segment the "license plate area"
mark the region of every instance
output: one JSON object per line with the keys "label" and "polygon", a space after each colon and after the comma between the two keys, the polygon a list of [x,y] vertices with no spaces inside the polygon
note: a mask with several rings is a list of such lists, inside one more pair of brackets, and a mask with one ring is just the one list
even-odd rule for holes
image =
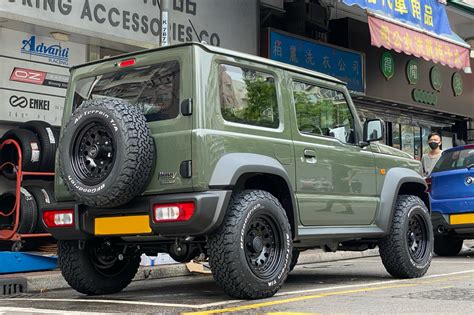
{"label": "license plate area", "polygon": [[129,235],[148,234],[152,232],[150,226],[149,219],[149,215],[135,215],[131,216],[100,217],[94,219],[94,235]]}
{"label": "license plate area", "polygon": [[453,225],[470,224],[474,224],[474,213],[469,213],[465,214],[454,214],[450,215],[450,224]]}

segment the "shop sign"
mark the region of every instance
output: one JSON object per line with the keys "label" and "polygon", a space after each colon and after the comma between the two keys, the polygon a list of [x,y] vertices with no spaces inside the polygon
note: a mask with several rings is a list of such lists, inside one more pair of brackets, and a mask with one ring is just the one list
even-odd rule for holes
{"label": "shop sign", "polygon": [[437,91],[441,91],[442,85],[442,74],[440,68],[437,66],[433,66],[430,71],[430,81],[433,88],[434,89]]}
{"label": "shop sign", "polygon": [[12,122],[25,122],[31,120],[40,120],[45,121],[53,125],[60,125],[63,111],[64,98],[55,96],[24,92],[7,90],[0,88],[0,99],[6,100],[4,106],[0,106],[0,120]]}
{"label": "shop sign", "polygon": [[268,32],[269,37],[268,50],[268,55],[270,59],[294,65],[327,74],[335,77],[347,83],[347,87],[352,93],[359,94],[365,93],[365,72],[364,55],[358,52],[325,44],[310,40],[305,39],[286,33],[269,29]]}
{"label": "shop sign", "polygon": [[380,64],[381,69],[382,73],[388,81],[390,79],[394,76],[395,70],[395,62],[393,57],[391,53],[389,52],[384,52],[381,57]]}
{"label": "shop sign", "polygon": [[416,85],[418,81],[419,78],[418,63],[416,59],[412,59],[408,61],[406,68],[406,72],[407,78],[410,84]]}
{"label": "shop sign", "polygon": [[386,17],[397,20],[405,24],[407,24],[423,30],[433,32],[439,35],[444,34],[452,35],[452,31],[449,22],[448,17],[446,13],[445,6],[438,2],[438,0],[343,0],[344,3],[348,5],[357,5],[364,9],[374,12]]}
{"label": "shop sign", "polygon": [[419,57],[454,68],[461,69],[470,68],[470,61],[469,56],[470,50],[462,46],[451,43],[425,34],[421,32],[415,31],[389,22],[369,16],[368,19],[372,45],[378,47],[383,47]]}
{"label": "shop sign", "polygon": [[41,41],[37,41],[35,35],[33,35],[26,39],[22,40],[21,47],[21,53],[23,54],[39,56],[47,59],[49,63],[67,66],[69,65],[69,53],[70,49],[66,47],[63,47],[59,44],[48,45]]}
{"label": "shop sign", "polygon": [[428,91],[421,89],[413,89],[412,94],[413,100],[419,103],[421,103],[431,105],[436,105],[438,101],[438,97],[436,93],[434,92]]}
{"label": "shop sign", "polygon": [[454,94],[454,96],[461,96],[463,92],[463,80],[461,75],[459,72],[455,72],[452,77],[452,87]]}
{"label": "shop sign", "polygon": [[[0,18],[37,25],[64,32],[149,48],[155,47],[159,45],[161,33],[160,9],[158,0],[124,0],[118,1],[104,0],[0,0]],[[193,41],[204,41],[211,45],[224,47],[253,54],[257,54],[258,14],[258,1],[252,0],[227,1],[217,0],[168,0],[170,4],[168,22],[168,31],[170,44]]]}
{"label": "shop sign", "polygon": [[19,68],[15,67],[12,72],[10,76],[10,81],[22,82],[24,83],[54,87],[63,89],[67,89],[68,83],[68,77],[63,75],[52,73],[23,68]]}

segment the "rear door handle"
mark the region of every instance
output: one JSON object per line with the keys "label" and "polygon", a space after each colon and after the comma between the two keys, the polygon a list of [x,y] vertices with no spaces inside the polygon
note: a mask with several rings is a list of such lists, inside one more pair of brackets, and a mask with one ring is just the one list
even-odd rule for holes
{"label": "rear door handle", "polygon": [[313,150],[309,149],[305,149],[304,152],[304,156],[308,158],[316,157],[316,152]]}

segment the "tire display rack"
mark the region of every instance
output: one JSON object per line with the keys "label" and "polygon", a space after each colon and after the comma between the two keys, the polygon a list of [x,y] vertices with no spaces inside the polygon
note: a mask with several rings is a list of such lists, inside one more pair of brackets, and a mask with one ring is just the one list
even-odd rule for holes
{"label": "tire display rack", "polygon": [[18,155],[18,160],[16,165],[14,165],[10,162],[6,162],[0,165],[0,172],[5,166],[9,165],[17,168],[15,184],[15,203],[13,209],[6,213],[0,212],[0,216],[5,217],[13,216],[13,222],[10,229],[0,229],[0,241],[13,241],[12,250],[19,250],[22,246],[22,242],[26,239],[51,237],[50,233],[31,233],[25,234],[17,232],[20,222],[21,190],[24,179],[25,176],[34,177],[40,177],[55,176],[54,172],[39,172],[23,171],[23,156],[21,148],[18,142],[12,139],[7,139],[0,143],[0,154],[5,146],[13,146],[16,148]]}

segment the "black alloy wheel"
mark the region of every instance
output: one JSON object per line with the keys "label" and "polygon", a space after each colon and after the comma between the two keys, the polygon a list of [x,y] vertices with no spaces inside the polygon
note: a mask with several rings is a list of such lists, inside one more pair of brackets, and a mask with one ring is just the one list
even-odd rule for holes
{"label": "black alloy wheel", "polygon": [[258,214],[253,217],[249,223],[249,228],[246,232],[245,243],[245,253],[248,264],[254,274],[258,277],[263,280],[271,278],[280,267],[281,261],[283,260],[280,254],[284,245],[281,237],[282,232],[272,217],[267,214]]}
{"label": "black alloy wheel", "polygon": [[98,121],[93,121],[85,126],[77,132],[77,136],[75,138],[75,142],[71,148],[72,167],[77,177],[84,183],[88,185],[97,185],[106,179],[112,170],[115,160],[116,145],[110,128]]}
{"label": "black alloy wheel", "polygon": [[407,234],[407,242],[411,258],[417,262],[421,262],[425,257],[427,251],[428,237],[427,227],[425,222],[420,214],[413,214],[409,219]]}

